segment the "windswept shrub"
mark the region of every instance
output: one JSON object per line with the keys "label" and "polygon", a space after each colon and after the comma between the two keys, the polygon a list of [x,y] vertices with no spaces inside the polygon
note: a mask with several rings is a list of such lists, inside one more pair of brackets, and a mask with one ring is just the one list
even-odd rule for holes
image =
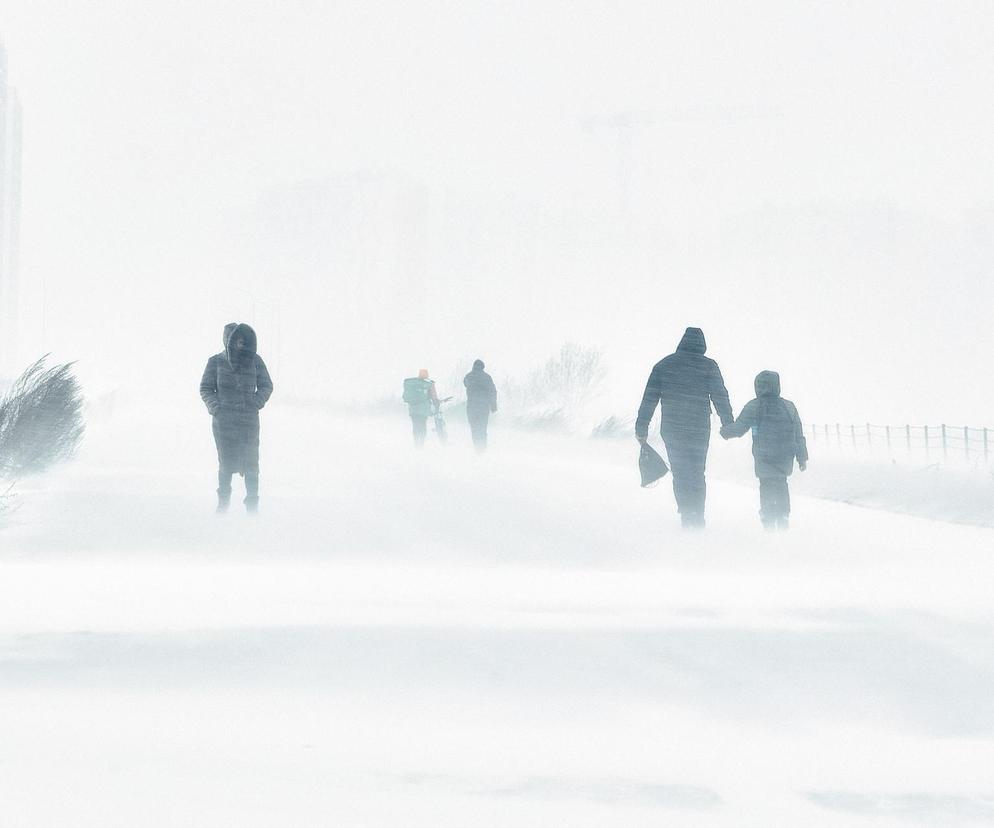
{"label": "windswept shrub", "polygon": [[505,381],[502,397],[516,422],[524,426],[547,428],[565,427],[569,419],[577,414],[598,392],[606,374],[602,353],[595,349],[583,347],[574,343],[565,343],[558,354],[530,373],[523,382]]}
{"label": "windswept shrub", "polygon": [[44,356],[26,369],[0,401],[0,477],[14,479],[44,470],[71,457],[79,446],[84,430],[81,389],[72,371],[72,363],[46,367]]}
{"label": "windswept shrub", "polygon": [[612,415],[605,418],[594,427],[591,432],[591,438],[596,439],[615,439],[631,437],[634,433],[634,421],[630,418],[625,419]]}
{"label": "windswept shrub", "polygon": [[512,415],[512,420],[515,426],[525,429],[540,431],[565,431],[569,425],[567,417],[563,409],[551,409],[535,410],[528,413]]}

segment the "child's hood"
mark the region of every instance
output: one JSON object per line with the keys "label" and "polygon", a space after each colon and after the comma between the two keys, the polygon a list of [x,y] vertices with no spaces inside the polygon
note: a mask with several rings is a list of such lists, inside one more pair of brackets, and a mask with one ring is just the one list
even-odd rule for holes
{"label": "child's hood", "polygon": [[781,391],[780,378],[777,372],[768,370],[764,370],[757,375],[754,381],[754,387],[757,398],[766,397],[779,397]]}

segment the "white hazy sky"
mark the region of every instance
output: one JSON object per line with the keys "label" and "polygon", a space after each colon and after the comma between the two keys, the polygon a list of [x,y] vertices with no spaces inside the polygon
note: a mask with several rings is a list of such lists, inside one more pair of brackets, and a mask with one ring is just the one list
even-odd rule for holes
{"label": "white hazy sky", "polygon": [[[777,366],[808,419],[983,421],[994,406],[990,367],[994,217],[994,97],[994,15],[988,2],[516,3],[149,2],[6,0],[0,8],[0,32],[25,110],[24,349],[55,348],[60,356],[77,357],[98,384],[126,383],[153,357],[168,382],[186,381],[216,344],[225,313],[214,309],[216,287],[239,282],[232,251],[252,228],[241,225],[267,187],[373,169],[393,171],[425,186],[434,202],[457,199],[538,205],[542,270],[523,280],[470,280],[449,296],[435,292],[433,312],[450,333],[443,348],[404,339],[395,344],[408,362],[444,365],[479,352],[510,369],[541,361],[566,338],[603,347],[613,368],[620,414],[634,408],[647,368],[671,349],[685,324],[704,325],[740,406],[758,369]],[[573,236],[552,226],[566,214],[613,209],[618,200],[618,143],[610,130],[583,131],[583,118],[625,111],[641,112],[630,150],[632,220],[595,262],[577,268]],[[295,390],[306,392],[306,374],[297,371],[314,341],[292,335],[294,321],[284,317],[281,355]],[[362,363],[360,340],[351,335],[331,346],[342,362],[324,369],[334,373]],[[294,293],[294,283],[263,286],[268,301]],[[379,341],[390,343],[391,318],[372,321]],[[390,388],[392,370],[365,385]],[[528,281],[542,283],[535,299],[528,298]]]}

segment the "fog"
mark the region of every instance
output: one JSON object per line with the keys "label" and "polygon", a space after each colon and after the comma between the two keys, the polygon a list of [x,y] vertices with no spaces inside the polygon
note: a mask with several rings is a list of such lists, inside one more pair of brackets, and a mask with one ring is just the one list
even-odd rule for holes
{"label": "fog", "polygon": [[421,365],[442,377],[464,360],[483,355],[498,374],[513,376],[544,360],[567,339],[604,350],[612,388],[603,412],[630,415],[650,364],[671,350],[685,325],[703,326],[738,406],[747,399],[756,370],[776,367],[807,420],[983,423],[994,397],[986,378],[994,237],[993,166],[986,137],[994,130],[992,20],[984,4],[771,3],[714,7],[704,4],[186,3],[53,3],[7,0],[0,14],[11,74],[25,108],[21,363],[41,350],[78,360],[93,389],[147,384],[151,362],[156,385],[191,388],[224,323],[238,317],[254,323],[282,390],[301,396],[382,395]]}
{"label": "fog", "polygon": [[[989,825],[993,822],[992,436],[994,17],[986,3],[168,2],[5,0],[0,8],[7,84],[24,108],[19,280],[0,244],[0,390],[24,367],[49,352],[32,385],[0,399],[0,820],[26,826],[804,826]],[[789,456],[759,457],[782,488],[760,496],[750,440],[722,441],[713,415],[704,518],[705,384],[725,429],[732,427],[711,367],[691,347],[667,405],[688,423],[663,450],[654,419],[647,438],[671,462],[660,486],[640,489],[633,421],[652,364],[673,351],[687,326],[703,327],[738,414],[753,395],[753,376],[778,370],[806,430],[772,394],[750,408]],[[448,397],[448,439],[429,415],[427,443],[415,451],[401,381],[426,367]],[[481,357],[498,388],[487,447],[467,427],[462,375]],[[206,365],[229,322],[251,323],[276,390],[251,352],[251,330],[231,331],[232,352]],[[933,424],[933,430],[828,428],[825,423]],[[16,200],[0,169],[0,214]]]}

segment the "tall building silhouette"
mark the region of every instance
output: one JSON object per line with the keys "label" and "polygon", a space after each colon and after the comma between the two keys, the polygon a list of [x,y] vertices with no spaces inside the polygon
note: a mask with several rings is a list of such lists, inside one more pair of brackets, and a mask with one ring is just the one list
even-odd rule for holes
{"label": "tall building silhouette", "polygon": [[0,368],[11,368],[17,360],[17,344],[19,296],[18,282],[21,205],[22,110],[16,92],[9,83],[7,54],[4,45],[0,41]]}

